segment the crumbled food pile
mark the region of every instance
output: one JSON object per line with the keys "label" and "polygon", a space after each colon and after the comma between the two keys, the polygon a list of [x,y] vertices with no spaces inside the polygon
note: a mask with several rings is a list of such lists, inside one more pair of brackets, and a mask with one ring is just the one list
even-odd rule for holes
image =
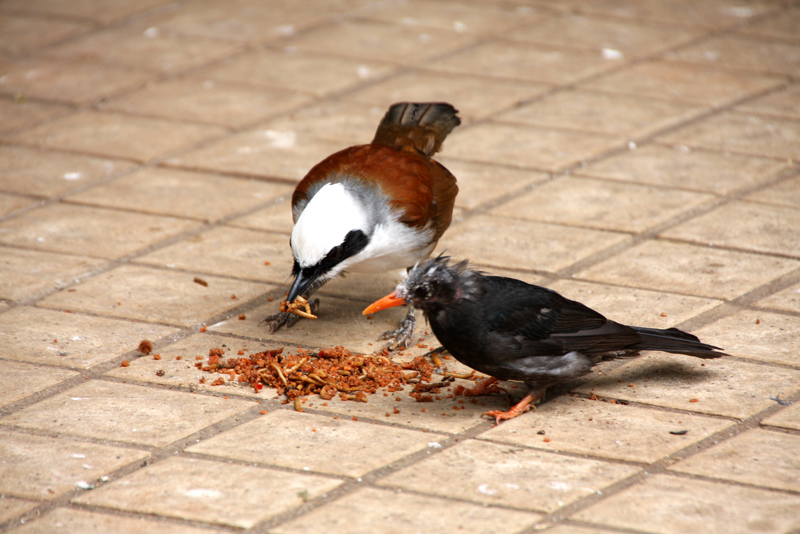
{"label": "crumbled food pile", "polygon": [[449,386],[449,381],[433,384],[422,384],[430,381],[434,367],[424,358],[418,355],[413,361],[403,364],[396,364],[384,355],[369,355],[353,354],[341,346],[330,349],[323,349],[318,352],[299,350],[294,354],[283,354],[283,348],[239,357],[223,358],[225,352],[220,348],[210,349],[207,365],[200,361],[195,364],[197,368],[209,373],[226,374],[228,379],[220,377],[209,385],[215,386],[231,382],[246,383],[257,392],[265,386],[276,388],[279,395],[286,395],[287,399],[295,400],[302,396],[318,394],[326,401],[338,395],[340,399],[367,402],[367,394],[375,394],[380,387],[392,393],[401,390],[405,384],[416,383],[415,390],[410,395],[423,403],[429,399],[421,400],[422,392],[438,392],[438,388]]}

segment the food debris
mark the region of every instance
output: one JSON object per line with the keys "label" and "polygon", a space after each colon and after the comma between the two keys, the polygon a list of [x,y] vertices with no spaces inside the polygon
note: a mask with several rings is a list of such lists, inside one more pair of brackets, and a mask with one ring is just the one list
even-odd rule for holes
{"label": "food debris", "polygon": [[313,315],[310,305],[306,299],[299,295],[291,304],[286,300],[282,301],[280,305],[280,311],[285,312],[292,313],[299,316],[310,319],[317,319],[317,316]]}
{"label": "food debris", "polygon": [[779,394],[775,396],[769,396],[770,400],[772,400],[776,402],[781,405],[790,405],[794,403],[792,401],[788,401],[780,398],[780,394]]}
{"label": "food debris", "polygon": [[695,403],[699,402],[699,399],[695,398],[689,400],[690,403]]}
{"label": "food debris", "polygon": [[138,347],[138,351],[146,355],[153,351],[153,345],[151,341],[147,340],[142,340],[144,341],[141,341]]}
{"label": "food debris", "polygon": [[208,283],[204,280],[198,277],[194,277],[193,282],[205,287],[208,287]]}
{"label": "food debris", "polygon": [[130,362],[127,360],[123,360],[120,366],[122,367],[126,367],[130,366]]}
{"label": "food debris", "polygon": [[688,430],[678,430],[676,431],[669,431],[670,434],[675,435],[684,435],[688,433]]}

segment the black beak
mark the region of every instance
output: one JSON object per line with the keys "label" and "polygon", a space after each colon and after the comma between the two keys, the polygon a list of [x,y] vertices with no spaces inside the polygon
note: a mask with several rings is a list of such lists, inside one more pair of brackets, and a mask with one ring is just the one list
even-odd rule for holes
{"label": "black beak", "polygon": [[301,295],[317,280],[318,276],[317,274],[310,272],[310,269],[302,269],[297,272],[296,277],[288,294],[287,301],[292,304],[296,298]]}

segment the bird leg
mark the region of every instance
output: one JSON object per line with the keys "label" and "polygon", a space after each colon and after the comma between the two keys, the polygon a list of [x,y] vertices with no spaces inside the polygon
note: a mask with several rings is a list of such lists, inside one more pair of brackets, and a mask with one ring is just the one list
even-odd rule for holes
{"label": "bird leg", "polygon": [[400,348],[405,349],[409,345],[415,329],[416,325],[415,309],[409,306],[409,311],[401,322],[396,330],[387,331],[380,335],[378,339],[393,339],[384,347],[391,351]]}
{"label": "bird leg", "polygon": [[494,410],[486,412],[482,414],[487,416],[494,417],[497,425],[499,425],[502,420],[506,420],[514,418],[530,410],[532,406],[536,410],[535,405],[541,401],[544,395],[545,388],[531,388],[526,396],[521,399],[518,403],[513,406],[507,411]]}
{"label": "bird leg", "polygon": [[490,394],[502,392],[508,394],[505,390],[494,384],[500,380],[495,377],[490,377],[479,382],[472,388],[466,388],[460,385],[456,387],[453,393],[455,397],[459,395],[468,396],[489,395]]}
{"label": "bird leg", "polygon": [[[281,311],[275,314],[266,317],[261,323],[267,323],[271,334],[278,330],[284,325],[288,328],[292,327],[302,316],[295,313],[295,308],[301,308],[310,315],[315,316],[319,307],[319,299],[308,300],[309,296],[328,281],[319,279],[312,283],[305,292],[296,299],[294,303],[284,305],[285,301],[281,303]],[[307,308],[303,303],[298,304],[301,298],[308,303]],[[283,311],[285,306],[288,311]]]}

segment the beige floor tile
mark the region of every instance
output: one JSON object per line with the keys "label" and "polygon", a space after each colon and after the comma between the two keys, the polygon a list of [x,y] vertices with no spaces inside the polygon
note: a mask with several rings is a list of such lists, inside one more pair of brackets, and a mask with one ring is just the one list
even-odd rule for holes
{"label": "beige floor tile", "polygon": [[0,21],[0,52],[12,55],[21,55],[55,42],[85,30],[89,27],[86,23],[68,20],[59,20],[17,13],[12,16],[4,16]]}
{"label": "beige floor tile", "polygon": [[612,531],[601,528],[594,528],[579,526],[572,524],[555,524],[557,525],[547,530],[547,534],[614,534],[619,531]]}
{"label": "beige floor tile", "polygon": [[76,441],[64,437],[54,438],[11,432],[0,427],[0,450],[4,459],[0,466],[0,490],[4,495],[42,500],[52,500],[83,485],[92,485],[102,476],[124,466],[148,457],[148,453],[131,449]]}
{"label": "beige floor tile", "polygon": [[[222,349],[225,353],[222,359],[233,358],[244,358],[253,353],[280,348],[278,344],[252,341],[207,334],[197,334],[162,348],[154,349],[153,354],[131,359],[129,367],[116,367],[105,375],[122,379],[132,383],[157,384],[185,388],[195,391],[202,391],[250,397],[255,400],[268,400],[277,397],[277,391],[268,387],[256,392],[247,384],[241,384],[236,381],[229,381],[227,375],[205,373],[196,367],[197,361],[207,365],[210,349]],[[219,377],[227,379],[224,385],[214,386],[210,385]],[[161,359],[155,359],[156,353]],[[241,349],[243,355],[238,354]],[[204,379],[204,383],[199,382]]]}
{"label": "beige floor tile", "polygon": [[[321,529],[330,534],[371,534],[377,532],[384,534],[405,534],[409,532],[439,532],[452,531],[467,534],[511,534],[529,527],[541,517],[536,514],[513,510],[488,507],[457,501],[450,501],[433,497],[368,488],[364,488],[271,530],[276,534],[301,534]],[[435,473],[428,476],[435,477]]]}
{"label": "beige floor tile", "polygon": [[88,103],[124,90],[136,87],[153,78],[153,74],[113,65],[99,65],[90,63],[70,62],[53,58],[32,57],[13,61],[0,61],[0,92],[13,95],[18,94],[28,97],[45,99],[76,104]]}
{"label": "beige floor tile", "polygon": [[601,282],[624,285],[630,285],[647,289],[672,291],[706,297],[728,299],[734,298],[799,267],[800,263],[794,260],[674,243],[662,240],[649,240],[618,255],[577,273],[576,277]]}
{"label": "beige floor tile", "polygon": [[800,430],[800,403],[793,403],[793,404],[782,409],[778,412],[762,421],[762,425],[771,426],[796,430]]}
{"label": "beige floor tile", "polygon": [[157,532],[161,534],[210,534],[214,532],[220,532],[193,526],[174,524],[149,518],[117,516],[84,510],[63,508],[57,508],[47,514],[12,531],[15,534],[42,534],[46,532],[58,532],[64,534],[106,534],[112,532],[116,534],[139,534],[143,531],[148,532]]}
{"label": "beige floor tile", "polygon": [[103,0],[99,2],[94,0],[79,0],[67,6],[57,0],[12,0],[4,3],[4,7],[8,9],[24,9],[36,13],[54,16],[62,16],[88,18],[98,22],[108,23],[112,21],[143,12],[167,3],[169,0],[146,0],[132,4],[124,0]]}
{"label": "beige floor tile", "polygon": [[[379,484],[446,497],[453,497],[489,505],[493,504],[549,513],[594,493],[639,471],[637,467],[606,463],[595,460],[572,458],[515,447],[473,440],[468,440],[414,465],[394,473],[380,480]],[[431,485],[431,473],[449,473],[447,477]]]}
{"label": "beige floor tile", "polygon": [[203,275],[202,279],[209,284],[205,287],[193,281],[195,274],[176,272],[132,265],[120,267],[91,279],[75,287],[75,292],[62,292],[51,296],[39,303],[44,307],[86,311],[91,313],[185,326],[193,326],[262,294],[271,288],[260,284]]}
{"label": "beige floor tile", "polygon": [[85,152],[90,155],[127,158],[142,161],[166,154],[222,133],[220,128],[204,125],[196,125],[173,122],[161,119],[139,117],[114,113],[105,113],[90,111],[82,111],[28,130],[11,138],[14,140],[50,148]]}
{"label": "beige floor tile", "polygon": [[797,492],[800,488],[800,461],[794,452],[800,447],[800,437],[788,434],[758,429],[753,429],[681,461],[669,468],[669,470],[699,475],[717,479],[745,483],[773,489],[780,489]]}
{"label": "beige floor tile", "polygon": [[487,76],[557,84],[573,83],[590,76],[619,65],[616,61],[603,59],[600,51],[592,52],[531,44],[515,41],[490,41],[438,60],[432,61],[429,66],[439,71],[469,74],[477,72]]}
{"label": "beige floor tile", "polygon": [[262,87],[256,88],[237,83],[197,77],[189,77],[146,85],[145,89],[113,99],[102,105],[101,109],[109,109],[123,112],[195,122],[233,128],[241,127],[296,107],[310,100],[310,96],[296,91]]}
{"label": "beige floor tile", "polygon": [[[262,463],[325,474],[358,477],[397,461],[410,454],[429,448],[429,443],[443,439],[447,436],[346,420],[285,410],[278,410],[213,437],[187,449],[191,452],[251,462]],[[269,434],[270,440],[262,439]]]}
{"label": "beige floor tile", "polygon": [[717,107],[784,83],[786,79],[782,76],[749,73],[746,77],[730,71],[712,68],[706,65],[661,60],[651,62],[639,63],[630,67],[587,82],[582,87],[599,90],[612,91],[629,95],[643,96],[688,102]]}
{"label": "beige floor tile", "polygon": [[203,147],[168,159],[167,164],[175,166],[272,178],[279,178],[299,181],[312,167],[326,157],[347,147],[341,143],[311,138],[298,134],[293,130],[257,129],[235,134]]}
{"label": "beige floor tile", "polygon": [[234,178],[210,174],[193,173],[161,168],[146,168],[113,181],[69,196],[68,200],[81,203],[165,215],[195,218],[210,221],[215,221],[241,211],[245,211],[276,198],[292,195],[292,188],[288,185],[249,179]]}
{"label": "beige floor tile", "polygon": [[775,158],[794,159],[800,158],[800,121],[780,119],[773,117],[749,115],[732,112],[726,112],[670,133],[658,139],[670,143],[676,143],[692,147],[702,147],[716,150],[736,152]]}
{"label": "beige floor tile", "polygon": [[459,111],[459,115],[465,123],[490,116],[498,111],[512,107],[523,101],[541,95],[552,87],[548,84],[495,79],[471,75],[430,71],[409,71],[348,94],[344,98],[366,102],[378,106],[384,106],[388,103],[399,101],[444,101],[452,103]]}
{"label": "beige floor tile", "polygon": [[797,312],[800,308],[800,283],[798,283],[786,288],[758,301],[755,305],[791,312]]}
{"label": "beige floor tile", "polygon": [[213,229],[141,257],[137,261],[148,264],[201,272],[225,276],[231,275],[252,280],[269,281],[281,284],[286,283],[292,268],[293,256],[286,236],[246,229],[223,226]]}
{"label": "beige floor tile", "polygon": [[500,115],[497,120],[551,128],[576,129],[580,131],[625,136],[629,138],[635,138],[648,135],[696,116],[704,110],[697,105],[666,100],[637,97],[612,93],[577,90],[568,90],[556,93],[526,105],[514,108]]}
{"label": "beige floor tile", "polygon": [[660,236],[665,238],[685,240],[704,245],[722,246],[759,252],[780,254],[800,257],[800,234],[797,230],[800,226],[800,206],[788,207],[767,205],[758,203],[734,201],[664,232]]}
{"label": "beige floor tile", "polygon": [[800,321],[794,316],[749,310],[742,310],[704,327],[695,332],[703,340],[712,344],[723,344],[727,353],[768,362],[792,365],[800,367]]}
{"label": "beige floor tile", "polygon": [[120,356],[125,353],[136,349],[143,339],[154,341],[174,333],[175,329],[155,325],[61,312],[29,307],[16,307],[0,316],[0,332],[6,350],[4,358],[40,364],[55,365],[78,369],[84,369]]}
{"label": "beige floor tile", "polygon": [[254,467],[186,458],[172,457],[148,467],[94,491],[80,496],[73,502],[88,505],[231,526],[245,529],[274,516],[300,506],[303,502],[301,495],[313,499],[341,484],[339,480]]}
{"label": "beige floor tile", "polygon": [[456,130],[448,141],[446,156],[487,163],[497,163],[510,166],[527,167],[547,171],[557,171],[591,158],[623,144],[625,138],[618,136],[541,128],[519,125],[484,123],[467,130]]}
{"label": "beige floor tile", "polygon": [[798,110],[798,102],[800,102],[800,85],[794,84],[783,90],[771,93],[765,96],[744,103],[737,107],[738,110],[757,115],[770,115],[782,118],[789,118],[800,119],[800,110]]}
{"label": "beige floor tile", "polygon": [[766,72],[793,75],[800,67],[800,44],[785,43],[728,34],[711,38],[667,56],[668,58],[722,68],[731,69],[753,70],[759,72]]}
{"label": "beige floor tile", "polygon": [[49,152],[19,147],[0,146],[0,189],[8,192],[46,197],[52,197],[129,170],[133,165],[128,162]]}
{"label": "beige floor tile", "polygon": [[494,208],[490,213],[497,215],[536,221],[582,226],[606,230],[638,233],[664,222],[687,210],[697,207],[714,199],[711,195],[644,185],[626,184],[614,181],[589,179],[569,176],[561,176]]}
{"label": "beige floor tile", "polygon": [[199,223],[195,221],[137,213],[62,204],[51,204],[40,209],[29,211],[17,217],[0,223],[0,242],[9,245],[70,254],[79,253],[91,257],[111,259],[129,254],[186,230]]}
{"label": "beige floor tile", "polygon": [[22,209],[34,206],[39,201],[27,197],[23,197],[15,195],[11,195],[0,193],[0,217],[4,217]]}
{"label": "beige floor tile", "polygon": [[409,64],[417,64],[422,61],[456,50],[472,42],[474,37],[454,31],[450,32],[432,32],[427,29],[396,24],[389,24],[375,21],[342,19],[333,24],[328,24],[283,40],[279,44],[306,53],[323,53],[369,60]]}
{"label": "beige floor tile", "polygon": [[782,181],[774,185],[755,192],[747,196],[745,199],[763,203],[774,204],[796,208],[800,205],[800,176],[796,176]]}
{"label": "beige floor tile", "polygon": [[[541,449],[635,462],[652,463],[704,439],[713,434],[731,426],[732,422],[711,418],[596,401],[566,396],[561,396],[537,407],[536,411],[503,423],[482,434],[480,438]],[[688,431],[685,435],[674,435],[669,432]]]}
{"label": "beige floor tile", "polygon": [[[384,77],[392,73],[397,68],[387,63],[335,57],[305,53],[290,49],[279,50],[267,49],[258,49],[231,58],[205,69],[199,70],[198,74],[217,80],[253,85],[263,88],[284,88],[322,96],[349,90],[361,84]],[[381,105],[390,103],[386,99]],[[304,106],[301,111],[308,109]]]}
{"label": "beige floor tile", "polygon": [[743,27],[738,32],[752,36],[780,39],[797,42],[800,38],[798,35],[797,30],[800,24],[800,11],[795,5],[794,9],[790,8],[779,12],[774,15]]}
{"label": "beige floor tile", "polygon": [[14,403],[42,390],[78,375],[77,373],[63,369],[48,367],[13,361],[0,360],[0,406],[5,406]]}
{"label": "beige floor tile", "polygon": [[745,157],[726,153],[721,154],[678,147],[673,148],[657,144],[651,144],[622,154],[601,160],[586,167],[576,170],[574,174],[708,192],[721,195],[762,183],[773,178],[775,174],[788,167],[788,163],[753,157]]}
{"label": "beige floor tile", "polygon": [[711,0],[700,3],[692,0],[682,0],[666,3],[656,0],[581,0],[573,4],[573,8],[579,8],[588,12],[628,19],[640,19],[694,26],[702,26],[710,28],[735,24],[775,9],[775,3],[768,0],[758,0],[750,2],[743,6],[727,0]]}
{"label": "beige floor tile", "polygon": [[167,31],[163,31],[156,26],[149,25],[150,21],[146,20],[141,23],[103,29],[49,48],[45,53],[48,57],[71,61],[78,59],[85,62],[95,62],[99,64],[129,67],[145,71],[174,72],[197,66],[226,56],[237,50],[240,46],[234,42],[197,38]]}
{"label": "beige floor tile", "polygon": [[[291,208],[291,195],[286,195],[277,199],[267,207],[257,210],[247,215],[238,218],[232,219],[228,222],[229,226],[249,228],[282,234],[287,247],[289,247],[288,242],[289,237],[293,228],[293,224]],[[291,267],[287,267],[287,274]]]}
{"label": "beige floor tile", "polygon": [[574,280],[563,279],[547,285],[548,287],[573,300],[579,301],[609,318],[621,323],[652,328],[670,328],[719,305],[721,301],[663,292],[583,282]]}
{"label": "beige floor tile", "polygon": [[0,500],[0,523],[5,523],[13,518],[26,513],[41,503],[19,499],[18,499],[5,495]]}
{"label": "beige floor tile", "polygon": [[465,209],[474,209],[483,204],[495,201],[504,196],[520,192],[534,184],[546,180],[546,174],[502,166],[451,159],[445,157],[436,157],[456,177],[459,190],[456,200],[456,206]]}
{"label": "beige floor tile", "polygon": [[26,100],[16,101],[12,100],[0,99],[0,118],[2,118],[0,125],[0,135],[9,133],[29,127],[65,114],[69,112],[69,108],[62,105],[58,105],[46,103],[34,102]]}
{"label": "beige floor tile", "polygon": [[668,49],[687,41],[699,33],[697,29],[675,26],[668,26],[640,21],[631,21],[588,16],[580,14],[566,13],[557,15],[550,15],[540,22],[517,29],[507,34],[511,38],[547,46],[556,46],[566,48],[580,47],[598,53],[605,49],[620,51],[625,58],[633,58],[652,54],[658,51]]}
{"label": "beige floor tile", "polygon": [[[796,512],[800,502],[800,497],[758,489],[661,475],[655,475],[641,484],[632,487],[576,514],[572,518],[620,528],[627,528],[662,534],[680,534],[688,532],[700,532],[733,534],[758,532],[778,534],[796,529],[800,523]],[[747,506],[732,506],[732,503],[747,503]]]}
{"label": "beige floor tile", "polygon": [[688,356],[660,353],[650,353],[589,381],[575,390],[585,393],[700,413],[744,418],[773,405],[770,395],[789,396],[800,389],[800,371],[768,366],[725,358],[705,361]]}
{"label": "beige floor tile", "polygon": [[92,380],[35,404],[2,419],[3,424],[100,439],[105,439],[154,447],[162,447],[256,405],[249,401],[220,398],[126,384]]}
{"label": "beige floor tile", "polygon": [[581,229],[538,222],[533,222],[501,217],[478,215],[450,229],[438,246],[456,259],[469,259],[473,263],[493,267],[520,268],[551,271],[556,271],[605,248],[609,247],[626,239],[624,234]]}

